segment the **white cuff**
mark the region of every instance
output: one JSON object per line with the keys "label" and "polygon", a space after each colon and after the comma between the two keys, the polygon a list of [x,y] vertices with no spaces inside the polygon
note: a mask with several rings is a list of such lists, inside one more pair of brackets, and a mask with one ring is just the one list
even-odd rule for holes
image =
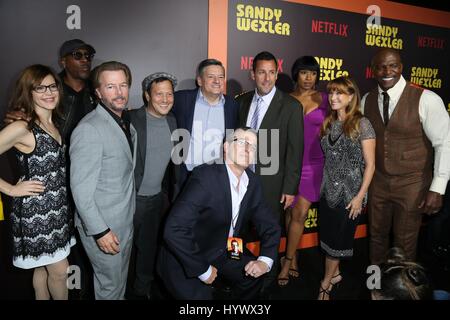
{"label": "white cuff", "polygon": [[267,271],[268,273],[271,269],[273,264],[273,260],[271,258],[264,256],[259,256],[257,260],[266,263],[268,267],[268,271]]}
{"label": "white cuff", "polygon": [[429,190],[435,192],[440,193],[438,194],[444,195],[445,193],[446,188],[447,184],[447,179],[440,177],[434,177],[433,179]]}
{"label": "white cuff", "polygon": [[212,271],[212,267],[210,265],[208,269],[208,270],[204,273],[197,277],[203,282],[205,282],[211,275]]}

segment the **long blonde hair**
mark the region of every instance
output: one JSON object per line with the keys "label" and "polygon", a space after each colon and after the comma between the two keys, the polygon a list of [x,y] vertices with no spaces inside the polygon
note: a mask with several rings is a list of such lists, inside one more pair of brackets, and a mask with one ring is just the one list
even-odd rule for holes
{"label": "long blonde hair", "polygon": [[[348,137],[354,140],[358,138],[360,131],[360,125],[359,127],[360,120],[363,116],[360,110],[360,106],[361,100],[359,90],[355,82],[351,77],[343,76],[330,81],[327,85],[327,92],[330,93],[334,92],[343,93],[354,96],[345,109],[346,115],[343,125],[343,133]],[[331,109],[330,113],[325,119],[322,125],[321,132],[321,137],[325,136],[328,129],[330,129],[332,123],[338,120],[337,111]]]}

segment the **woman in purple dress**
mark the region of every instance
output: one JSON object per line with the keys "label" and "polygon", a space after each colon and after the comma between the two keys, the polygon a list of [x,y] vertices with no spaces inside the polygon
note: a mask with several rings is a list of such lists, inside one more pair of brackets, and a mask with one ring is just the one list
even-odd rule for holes
{"label": "woman in purple dress", "polygon": [[328,111],[328,101],[326,93],[314,90],[319,80],[320,68],[315,58],[311,56],[303,56],[296,60],[292,68],[292,78],[296,83],[295,91],[291,95],[301,102],[303,107],[304,119],[304,146],[302,170],[298,194],[290,211],[286,217],[287,245],[285,257],[282,258],[281,269],[278,278],[278,282],[279,286],[286,286],[289,280],[289,275],[296,278],[299,276],[296,255],[297,246],[304,229],[304,225],[307,213],[312,203],[319,200],[320,189],[322,178],[324,161],[324,157],[320,144],[320,129]]}

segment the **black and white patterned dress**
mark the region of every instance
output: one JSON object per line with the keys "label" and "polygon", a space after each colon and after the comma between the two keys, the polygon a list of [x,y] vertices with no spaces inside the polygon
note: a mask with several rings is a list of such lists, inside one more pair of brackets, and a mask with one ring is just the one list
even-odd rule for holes
{"label": "black and white patterned dress", "polygon": [[[368,139],[375,139],[375,133],[370,121],[364,117],[360,121],[360,133],[358,137],[353,140],[345,135],[343,131],[343,122],[337,120],[331,124],[331,127],[321,139],[321,144],[325,157],[325,162],[324,171],[321,189],[321,197],[319,207],[320,246],[330,256],[336,258],[349,258],[353,256],[353,243],[355,231],[359,221],[360,215],[354,220],[349,218],[349,210],[344,209],[358,193],[362,184],[365,165],[361,141]],[[367,193],[363,200],[362,206],[365,207],[367,202]]]}
{"label": "black and white patterned dress", "polygon": [[69,213],[67,203],[66,178],[65,144],[61,145],[51,136],[35,123],[31,130],[35,138],[36,143],[35,148],[31,153],[26,154],[16,150],[16,154],[19,162],[21,180],[37,180],[43,182],[46,191],[36,196],[15,197],[13,205],[12,220],[13,246],[13,265],[20,268],[27,269],[48,265],[62,260],[69,255],[71,246],[75,245],[75,239],[73,235],[73,219]]}

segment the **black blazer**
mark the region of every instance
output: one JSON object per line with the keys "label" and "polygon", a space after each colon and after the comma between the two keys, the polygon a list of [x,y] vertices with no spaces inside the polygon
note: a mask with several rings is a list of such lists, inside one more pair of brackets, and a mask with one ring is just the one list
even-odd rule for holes
{"label": "black blazer", "polygon": [[[175,92],[175,99],[172,111],[176,119],[178,128],[187,129],[191,135],[192,132],[193,120],[197,95],[200,89],[195,89],[193,90],[183,90]],[[231,97],[224,95],[225,98],[224,111],[225,129],[236,129],[238,122],[238,105],[235,100]],[[180,165],[179,173],[180,175],[177,184],[180,191],[186,180],[188,175],[188,171],[184,163]],[[188,140],[185,145],[184,153],[182,156],[185,158],[188,152],[189,142]]]}
{"label": "black blazer", "polygon": [[[146,106],[142,106],[141,108],[128,111],[128,113],[130,120],[137,132],[137,138],[138,147],[137,145],[136,165],[134,170],[136,190],[139,191],[143,179],[146,154],[147,140]],[[173,190],[178,174],[178,169],[170,162],[167,168],[164,176],[162,189],[172,198],[175,191]],[[166,117],[169,128],[172,134],[177,128],[177,124],[174,116],[170,112]]]}
{"label": "black blazer", "polygon": [[[270,167],[270,164],[261,164],[261,160],[258,156],[255,172],[260,176],[264,193],[266,200],[279,215],[283,209],[279,202],[282,194],[296,195],[298,192],[298,187],[301,174],[303,155],[303,107],[297,100],[288,94],[276,89],[276,92],[266,113],[262,121],[259,129],[279,130],[279,141],[274,142],[274,147],[279,147],[279,163],[278,170],[272,174],[264,174],[261,169]],[[245,126],[255,90],[245,93],[236,98],[240,106],[239,113],[239,126]],[[260,130],[258,139],[259,149],[261,148],[263,141]],[[268,146],[271,146],[270,132],[267,134]],[[273,154],[274,150],[268,154]]]}
{"label": "black blazer", "polygon": [[[229,180],[225,164],[204,164],[195,168],[185,187],[168,215],[164,231],[165,254],[173,255],[176,259],[163,259],[161,267],[167,272],[178,269],[169,265],[164,265],[164,260],[168,264],[179,263],[183,268],[187,277],[197,277],[205,272],[213,261],[226,252],[227,240],[232,217],[232,204]],[[249,178],[247,191],[241,203],[239,215],[236,224],[234,235],[239,236],[243,225],[251,221],[256,228],[261,244],[260,255],[269,257],[275,261],[277,256],[280,237],[280,228],[271,211],[264,201],[258,176],[247,169],[246,172]]]}

